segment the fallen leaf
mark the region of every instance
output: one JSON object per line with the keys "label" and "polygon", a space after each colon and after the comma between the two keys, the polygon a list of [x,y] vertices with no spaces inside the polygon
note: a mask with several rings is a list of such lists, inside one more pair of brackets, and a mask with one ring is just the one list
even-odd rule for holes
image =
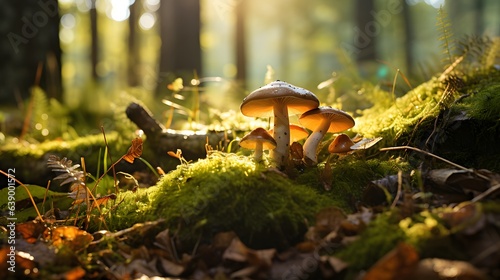
{"label": "fallen leaf", "polygon": [[409,280],[416,280],[420,279],[431,280],[485,280],[490,279],[468,262],[433,258],[431,259],[424,259],[420,261],[412,274]]}
{"label": "fallen leaf", "polygon": [[72,280],[76,280],[84,278],[86,274],[86,272],[83,268],[78,266],[78,267],[73,268],[62,275],[58,275],[62,278],[59,279]]}
{"label": "fallen leaf", "polygon": [[127,152],[123,157],[124,160],[132,164],[136,158],[138,158],[142,155],[143,149],[143,142],[142,138],[138,137],[136,137],[136,138],[132,140],[132,144],[130,148],[129,148]]}
{"label": "fallen leaf", "polygon": [[234,238],[231,243],[229,247],[224,251],[223,255],[223,259],[231,260],[237,262],[245,262],[248,260],[248,256],[249,250],[238,238]]}
{"label": "fallen leaf", "polygon": [[[335,272],[337,272],[337,273],[345,269],[350,265],[337,257],[326,255],[328,256],[322,256],[322,261],[324,261],[328,262]],[[326,261],[325,259],[326,257]]]}
{"label": "fallen leaf", "polygon": [[485,224],[485,217],[481,209],[480,204],[472,203],[462,203],[453,208],[453,211],[449,212],[443,212],[440,216],[443,220],[450,228],[452,232],[464,231],[464,233],[470,235],[475,233],[483,228]]}
{"label": "fallen leaf", "polygon": [[20,233],[25,240],[30,243],[35,243],[38,239],[43,234],[46,229],[45,225],[43,223],[36,221],[29,221],[22,223],[16,224],[16,232]]}
{"label": "fallen leaf", "polygon": [[163,270],[170,275],[174,276],[178,276],[182,274],[185,270],[186,269],[183,265],[175,263],[165,258],[159,258],[160,265]]}
{"label": "fallen leaf", "polygon": [[[12,279],[10,277],[14,276],[16,278],[27,278],[34,279],[38,277],[39,271],[31,255],[25,252],[16,251],[11,251],[10,246],[0,248],[0,273],[1,279]],[[8,269],[14,268],[14,273]],[[13,256],[9,256],[9,254],[13,254]]]}
{"label": "fallen leaf", "polygon": [[87,232],[76,227],[72,226],[61,226],[52,229],[48,228],[47,229],[44,234],[45,239],[52,242],[55,247],[59,247],[66,246],[75,251],[81,250],[86,248],[93,240],[93,236]]}
{"label": "fallen leaf", "polygon": [[337,207],[329,207],[321,210],[319,212],[316,216],[316,220],[314,228],[316,237],[320,239],[324,237],[328,234],[333,231],[337,231],[340,227],[342,223],[347,217],[343,211],[343,210]]}
{"label": "fallen leaf", "polygon": [[389,252],[371,267],[369,271],[364,275],[363,280],[381,280],[404,279],[408,278],[412,273],[417,265],[419,260],[418,254],[413,247],[405,243],[399,243],[396,248],[395,248]]}

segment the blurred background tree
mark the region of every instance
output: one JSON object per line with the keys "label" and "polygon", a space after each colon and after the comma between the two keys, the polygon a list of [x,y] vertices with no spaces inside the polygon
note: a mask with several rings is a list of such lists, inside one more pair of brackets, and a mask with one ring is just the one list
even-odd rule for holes
{"label": "blurred background tree", "polygon": [[[39,84],[49,97],[59,99],[68,109],[95,114],[113,114],[110,105],[135,98],[141,100],[157,112],[166,111],[168,107],[160,102],[162,98],[172,98],[186,107],[193,99],[193,86],[200,86],[202,108],[212,107],[222,111],[236,110],[245,93],[263,85],[268,64],[274,71],[273,77],[313,90],[323,100],[332,101],[328,87],[317,89],[318,84],[331,78],[343,102],[350,103],[364,81],[390,87],[398,68],[415,84],[424,81],[442,69],[441,60],[440,34],[436,26],[438,9],[442,5],[449,15],[451,33],[457,41],[467,34],[500,36],[500,2],[495,0],[456,1],[432,0],[360,0],[348,2],[337,0],[181,0],[50,0],[28,1],[4,0],[0,2],[1,68],[0,99],[2,103],[17,106],[29,97],[29,87]],[[27,20],[41,25],[30,38],[13,43],[12,34],[22,35]],[[168,87],[178,76],[183,79],[183,89]],[[55,16],[43,8],[50,5],[59,10]],[[395,94],[402,94],[409,89],[402,83]]]}

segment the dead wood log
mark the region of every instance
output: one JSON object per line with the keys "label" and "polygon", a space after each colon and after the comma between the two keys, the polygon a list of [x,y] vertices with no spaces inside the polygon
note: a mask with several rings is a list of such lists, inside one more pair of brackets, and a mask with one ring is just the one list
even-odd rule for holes
{"label": "dead wood log", "polygon": [[166,155],[169,150],[175,153],[179,148],[182,152],[182,156],[187,160],[195,160],[206,157],[206,143],[215,149],[227,148],[226,147],[232,137],[232,133],[225,131],[179,131],[166,128],[156,120],[153,117],[144,107],[136,103],[131,103],[126,110],[127,117],[139,127],[143,131],[146,136],[145,144],[157,155]]}

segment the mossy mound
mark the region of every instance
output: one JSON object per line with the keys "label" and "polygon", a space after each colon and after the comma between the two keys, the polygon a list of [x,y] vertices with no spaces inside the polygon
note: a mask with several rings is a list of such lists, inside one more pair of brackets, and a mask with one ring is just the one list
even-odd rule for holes
{"label": "mossy mound", "polygon": [[[500,171],[500,163],[497,158],[500,148],[496,143],[500,137],[500,71],[493,67],[486,70],[473,72],[469,74],[451,76],[446,79],[434,78],[410,91],[402,97],[395,99],[392,105],[388,106],[387,102],[381,102],[361,112],[361,116],[356,119],[356,126],[351,130],[369,137],[383,136],[383,146],[409,145],[429,151],[454,162],[468,167],[489,169],[493,171]],[[373,91],[382,91],[374,87]],[[376,96],[384,96],[380,93]],[[386,93],[387,99],[390,93]]]}
{"label": "mossy mound", "polygon": [[[384,178],[384,177],[397,174],[399,170],[404,171],[410,170],[410,165],[399,158],[377,159],[379,158],[366,159],[357,155],[348,155],[347,157],[333,161],[330,166],[330,170],[326,169],[325,164],[321,164],[318,168],[310,168],[296,178],[296,182],[310,186],[320,191],[334,200],[338,206],[348,213],[356,211],[360,203],[364,203],[363,198],[366,189],[370,182],[376,180]],[[331,189],[325,192],[325,187]]]}
{"label": "mossy mound", "polygon": [[[359,133],[367,137],[375,137],[382,136],[388,145],[393,145],[397,139],[403,135],[411,132],[413,127],[423,119],[439,115],[440,108],[438,104],[443,93],[443,89],[437,77],[435,77],[410,91],[403,96],[395,99],[391,102],[376,102],[371,108],[361,111],[361,116],[355,119],[356,125],[352,129],[353,132]],[[392,99],[391,94],[375,86],[371,91],[379,92],[373,96],[379,96],[387,101]]]}
{"label": "mossy mound", "polygon": [[[106,148],[106,144],[102,135],[90,135],[67,141],[61,140],[55,140],[47,141],[37,144],[31,144],[26,142],[20,143],[7,143],[0,148],[0,152],[2,159],[0,162],[0,169],[5,170],[12,168],[16,168],[16,177],[24,183],[43,185],[53,178],[53,174],[46,164],[47,160],[50,155],[55,155],[61,158],[65,157],[72,160],[75,164],[80,162],[81,157],[85,157],[86,168],[88,172],[94,173],[99,165],[99,163],[102,167],[102,157]],[[118,132],[114,131],[106,134],[107,143],[109,148],[109,153],[113,155],[120,155],[126,152],[130,142],[120,136]]]}
{"label": "mossy mound", "polygon": [[[480,232],[497,231],[497,226],[494,222],[500,214],[500,209],[496,200],[479,203],[463,203],[454,207],[446,206],[414,213],[408,217],[404,216],[400,208],[395,208],[378,215],[359,236],[354,242],[334,253],[338,257],[349,263],[349,276],[345,279],[350,279],[360,271],[367,270],[401,242],[411,245],[417,252],[421,259],[430,258],[471,261],[481,250],[478,246],[486,248],[492,245],[495,241],[484,241],[486,234]],[[498,265],[493,263],[494,268]]]}
{"label": "mossy mound", "polygon": [[312,222],[315,214],[321,209],[335,204],[334,200],[303,184],[296,183],[279,172],[257,165],[247,157],[238,156],[234,154],[212,153],[209,157],[190,164],[182,164],[175,170],[164,176],[156,186],[136,193],[126,192],[119,195],[117,201],[124,200],[116,209],[109,219],[108,224],[112,229],[121,229],[146,220],[162,218],[166,220],[167,226],[177,233],[182,243],[192,245],[199,239],[208,242],[213,234],[223,231],[235,231],[242,241],[255,248],[270,247],[283,248],[302,239],[308,224]]}

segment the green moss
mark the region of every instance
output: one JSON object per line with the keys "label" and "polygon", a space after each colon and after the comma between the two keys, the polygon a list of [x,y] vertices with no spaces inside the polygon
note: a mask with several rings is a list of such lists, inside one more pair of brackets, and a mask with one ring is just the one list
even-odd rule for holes
{"label": "green moss", "polygon": [[455,113],[466,112],[467,116],[478,120],[489,121],[500,121],[500,93],[500,71],[496,70],[492,70],[486,74],[482,74],[475,76],[467,77],[465,86],[463,92],[466,96],[452,108]]}
{"label": "green moss", "polygon": [[[10,143],[3,146],[1,150],[4,155],[10,155],[16,157],[29,157],[38,158],[50,151],[51,152],[55,153],[87,155],[91,152],[96,152],[101,148],[105,147],[103,136],[99,134],[97,135],[89,135],[84,137],[80,137],[74,140],[66,141],[55,140],[43,142],[39,144],[28,144]],[[119,140],[118,133],[114,132],[106,133],[106,136],[108,143],[113,150],[120,146],[123,142]]]}
{"label": "green moss", "polygon": [[438,103],[442,94],[441,84],[436,77],[429,81],[420,85],[403,96],[389,103],[387,102],[377,103],[372,107],[361,112],[362,116],[356,118],[356,125],[352,130],[367,137],[375,137],[382,136],[388,145],[392,145],[394,140],[401,136],[402,134],[410,132],[412,127],[424,118],[435,116],[439,113],[439,109]]}
{"label": "green moss", "polygon": [[[90,135],[69,141],[57,140],[46,141],[39,144],[31,144],[26,142],[20,143],[10,143],[6,144],[0,148],[2,159],[0,163],[0,169],[5,170],[12,168],[16,168],[16,178],[25,183],[35,183],[43,186],[53,175],[46,165],[46,161],[49,155],[56,155],[60,157],[66,157],[75,163],[80,163],[80,158],[84,156],[87,171],[94,175],[100,162],[102,167],[102,154],[106,147],[103,136],[99,134],[97,135]],[[107,142],[111,153],[115,160],[127,151],[130,141],[121,137],[117,132],[106,133]],[[98,157],[101,152],[101,158]]]}
{"label": "green moss", "polygon": [[336,256],[349,263],[349,270],[358,271],[365,270],[377,261],[396,246],[397,243],[405,240],[406,238],[405,232],[398,226],[399,215],[395,212],[387,212],[379,215],[375,220],[371,222],[366,230],[362,232],[358,239],[336,254]]}
{"label": "green moss", "polygon": [[119,195],[118,200],[124,200],[110,217],[108,224],[113,229],[128,227],[137,222],[142,222],[148,219],[165,218],[167,226],[178,232],[181,239],[188,244],[193,244],[199,237],[203,240],[209,239],[215,232],[234,230],[244,242],[255,247],[273,246],[277,247],[286,246],[301,239],[307,227],[307,221],[311,221],[319,210],[333,204],[333,200],[302,184],[298,184],[276,172],[257,165],[247,157],[238,156],[234,154],[215,153],[207,158],[189,165],[184,164],[166,175],[155,187],[135,193],[127,192]]}
{"label": "green moss", "polygon": [[417,251],[421,258],[465,259],[463,251],[459,244],[455,241],[450,231],[438,217],[440,213],[450,211],[449,208],[439,208],[432,211],[423,211],[406,218],[402,218],[398,209],[384,212],[374,219],[365,230],[360,235],[358,239],[340,251],[336,253],[336,256],[349,263],[349,271],[354,272],[368,269],[370,267],[387,253],[396,247],[398,242],[404,242],[413,246]]}
{"label": "green moss", "polygon": [[[321,164],[318,168],[310,168],[296,178],[297,183],[305,184],[323,192],[334,200],[335,205],[348,212],[356,211],[357,203],[360,202],[364,191],[370,181],[377,180],[389,175],[397,174],[399,170],[406,171],[410,168],[408,163],[398,158],[385,160],[377,159],[368,159],[360,158],[355,155],[350,155],[345,158],[334,161],[331,165],[331,169],[330,174],[325,174],[325,165]],[[330,185],[331,190],[325,192],[325,186],[323,180]]]}

